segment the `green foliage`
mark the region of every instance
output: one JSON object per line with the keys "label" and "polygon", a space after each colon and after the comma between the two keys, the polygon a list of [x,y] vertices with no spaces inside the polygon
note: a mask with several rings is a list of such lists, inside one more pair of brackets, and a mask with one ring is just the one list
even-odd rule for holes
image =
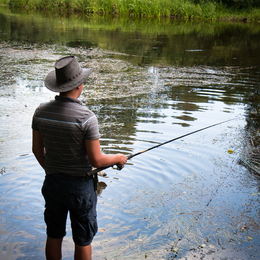
{"label": "green foliage", "polygon": [[8,5],[13,8],[23,8],[35,10],[46,10],[64,12],[77,12],[85,14],[90,13],[114,14],[127,15],[139,17],[173,17],[191,19],[207,19],[214,20],[219,18],[231,16],[234,17],[234,13],[236,13],[239,9],[241,14],[244,10],[248,10],[243,17],[251,17],[251,19],[259,19],[259,14],[258,9],[253,9],[253,6],[260,7],[260,0],[0,0],[0,3]]}
{"label": "green foliage", "polygon": [[0,5],[3,5],[4,6],[9,4],[9,0],[0,0]]}
{"label": "green foliage", "polygon": [[209,19],[216,19],[216,4],[208,1],[203,3],[201,3],[202,16]]}
{"label": "green foliage", "polygon": [[231,7],[236,9],[240,9],[254,7],[260,7],[260,1],[258,0],[217,0],[218,3],[221,3],[227,6],[227,7]]}

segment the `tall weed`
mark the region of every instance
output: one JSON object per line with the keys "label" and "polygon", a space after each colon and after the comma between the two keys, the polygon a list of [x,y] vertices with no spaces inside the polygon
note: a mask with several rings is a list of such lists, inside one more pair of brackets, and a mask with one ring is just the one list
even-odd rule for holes
{"label": "tall weed", "polygon": [[[173,17],[191,19],[209,19],[214,20],[219,18],[228,17],[238,17],[238,10],[234,9],[229,9],[222,2],[234,1],[237,2],[245,1],[249,2],[254,0],[181,0],[0,0],[0,3],[7,4],[11,7],[18,8],[36,9],[45,10],[58,10],[62,12],[97,13],[129,15],[139,17],[145,16],[152,17]],[[245,11],[247,16],[251,19],[259,20],[259,14],[260,10],[256,8],[255,9],[251,9],[239,10],[240,14]]]}

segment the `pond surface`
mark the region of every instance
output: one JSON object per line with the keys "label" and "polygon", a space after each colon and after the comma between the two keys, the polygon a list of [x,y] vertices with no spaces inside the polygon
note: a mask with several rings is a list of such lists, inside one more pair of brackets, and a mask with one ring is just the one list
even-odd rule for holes
{"label": "pond surface", "polygon": [[[83,67],[88,66],[94,69],[80,100],[98,116],[103,153],[115,153],[134,154],[174,138],[226,120],[232,120],[188,136],[134,157],[121,171],[108,169],[106,178],[100,177],[100,192],[98,206],[99,231],[93,242],[93,259],[259,259],[260,233],[259,211],[260,195],[260,181],[257,173],[239,164],[239,158],[245,153],[244,144],[247,127],[258,123],[258,103],[252,102],[259,96],[260,25],[252,24],[220,23],[146,19],[90,17],[60,17],[56,15],[17,13],[2,7],[0,11],[0,118],[0,256],[1,260],[44,259],[45,229],[43,218],[44,203],[40,190],[45,174],[31,153],[31,118],[36,107],[41,103],[54,98],[55,94],[44,88],[43,81],[48,72],[53,70],[55,61],[65,55],[75,55]],[[68,232],[64,240],[63,259],[73,259],[73,243],[71,237],[70,222],[67,223]]]}

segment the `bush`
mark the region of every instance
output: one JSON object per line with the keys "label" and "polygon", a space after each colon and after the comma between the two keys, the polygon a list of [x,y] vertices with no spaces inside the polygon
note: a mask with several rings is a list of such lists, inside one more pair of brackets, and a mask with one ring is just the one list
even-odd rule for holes
{"label": "bush", "polygon": [[236,9],[240,9],[254,7],[260,7],[260,1],[258,0],[217,0],[218,3],[221,3],[227,6],[228,7],[234,7]]}

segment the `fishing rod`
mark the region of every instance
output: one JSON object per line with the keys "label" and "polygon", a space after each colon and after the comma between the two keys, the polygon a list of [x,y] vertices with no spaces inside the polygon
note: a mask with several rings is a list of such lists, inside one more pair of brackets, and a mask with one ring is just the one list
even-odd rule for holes
{"label": "fishing rod", "polygon": [[[193,134],[204,130],[210,128],[227,122],[233,120],[237,119],[235,118],[227,120],[208,126],[205,127],[188,133],[178,137],[172,139],[154,146],[142,151],[128,156],[127,158],[128,160],[133,158],[134,157],[149,151],[153,149],[157,148],[166,144],[177,140]],[[102,167],[98,168],[87,173],[90,176],[108,168],[115,166],[113,165],[108,165],[110,166]],[[118,170],[121,170],[123,168],[118,168]]]}

